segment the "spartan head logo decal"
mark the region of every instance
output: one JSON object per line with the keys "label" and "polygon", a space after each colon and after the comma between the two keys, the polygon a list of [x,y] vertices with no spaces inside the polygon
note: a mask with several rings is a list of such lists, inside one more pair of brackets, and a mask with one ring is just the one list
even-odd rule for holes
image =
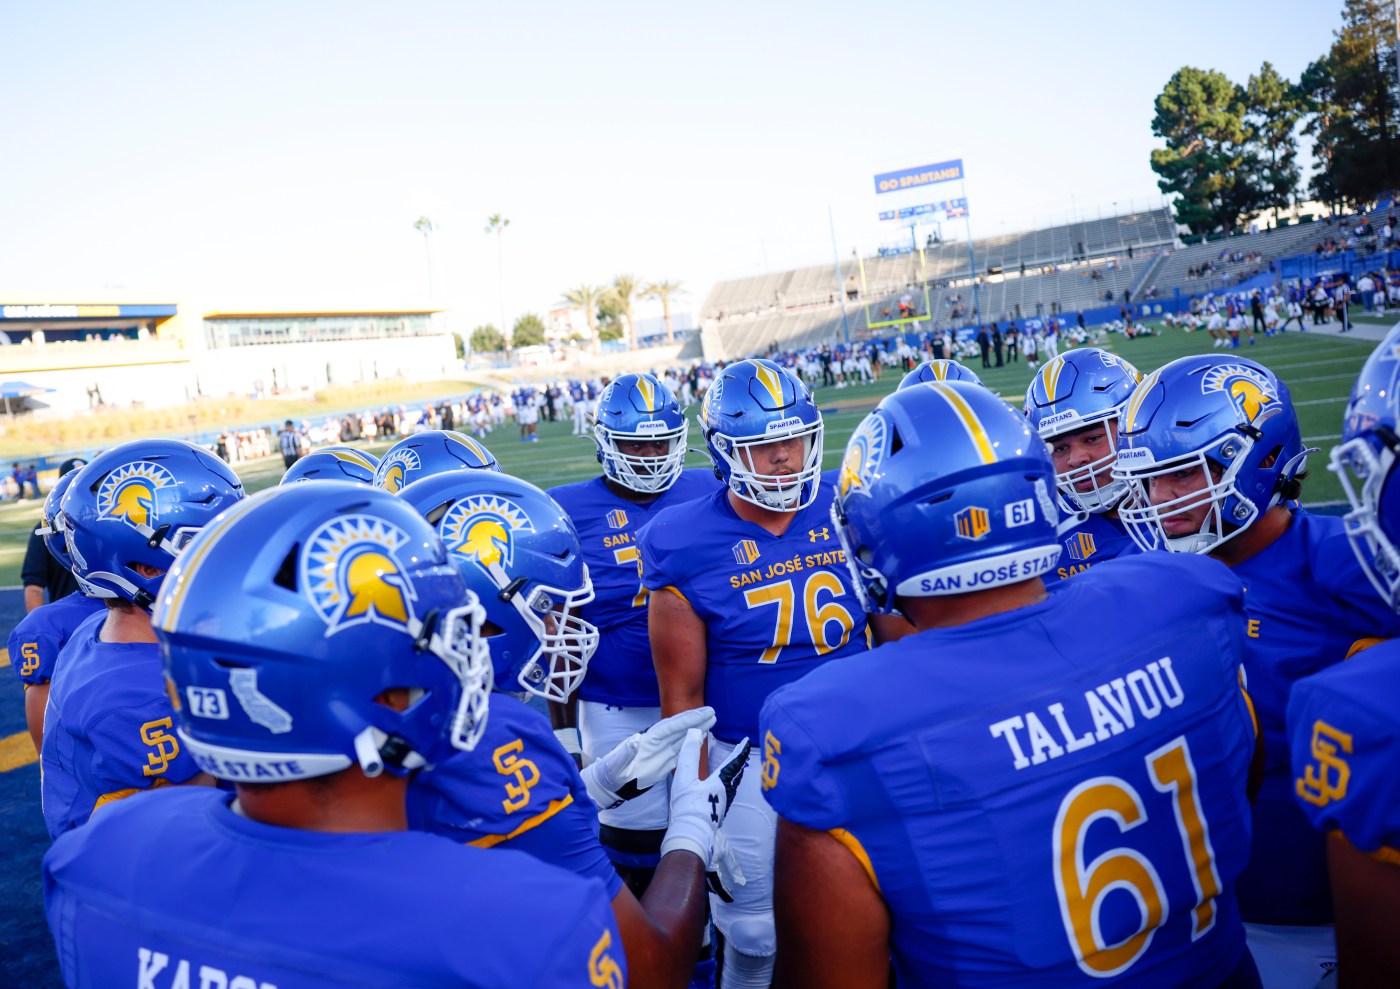
{"label": "spartan head logo decal", "polygon": [[518,505],[506,498],[488,495],[473,495],[455,502],[438,522],[438,530],[450,554],[464,556],[488,573],[496,565],[508,569],[513,562],[514,536],[517,531],[535,531],[528,517]]}
{"label": "spartan head logo decal", "polygon": [[97,496],[98,517],[119,519],[136,528],[153,529],[158,522],[158,490],[177,484],[172,474],[163,466],[155,462],[142,460],[122,465],[107,475],[100,485]]}
{"label": "spartan head logo decal", "polygon": [[1258,370],[1243,364],[1224,364],[1207,370],[1202,379],[1202,393],[1226,392],[1247,423],[1256,424],[1282,409],[1278,392],[1270,379]]}
{"label": "spartan head logo decal", "polygon": [[406,448],[393,451],[382,461],[377,470],[373,484],[391,493],[399,493],[408,482],[407,478],[410,473],[421,468],[421,460],[417,452],[411,449]]}
{"label": "spartan head logo decal", "polygon": [[883,457],[887,425],[882,417],[874,414],[868,416],[859,424],[848,442],[838,479],[838,493],[843,497],[852,491],[867,487],[879,469]]}
{"label": "spartan head logo decal", "polygon": [[410,539],[399,528],[369,515],[345,515],[323,524],[307,540],[300,559],[300,581],[320,617],[326,622],[328,636],[352,626],[370,622],[409,632],[408,623],[416,595],[396,554]]}

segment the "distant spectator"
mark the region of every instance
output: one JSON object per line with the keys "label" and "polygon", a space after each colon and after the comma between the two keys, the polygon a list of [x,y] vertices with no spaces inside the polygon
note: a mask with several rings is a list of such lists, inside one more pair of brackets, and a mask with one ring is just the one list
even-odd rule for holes
{"label": "distant spectator", "polygon": [[41,496],[39,486],[37,469],[34,464],[30,464],[26,469],[24,475],[24,480],[29,489],[30,497],[38,500]]}

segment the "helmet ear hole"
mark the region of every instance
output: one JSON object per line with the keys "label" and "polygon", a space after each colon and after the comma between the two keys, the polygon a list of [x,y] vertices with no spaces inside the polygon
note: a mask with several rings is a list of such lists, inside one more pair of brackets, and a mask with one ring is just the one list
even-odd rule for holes
{"label": "helmet ear hole", "polygon": [[274,584],[289,591],[296,592],[297,588],[297,562],[299,555],[300,543],[295,543],[285,557],[273,579]]}

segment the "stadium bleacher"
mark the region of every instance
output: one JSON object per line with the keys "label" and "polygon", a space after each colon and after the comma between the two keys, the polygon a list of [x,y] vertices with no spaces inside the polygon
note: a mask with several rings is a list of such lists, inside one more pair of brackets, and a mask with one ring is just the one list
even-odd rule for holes
{"label": "stadium bleacher", "polygon": [[[1335,222],[1316,221],[1186,246],[1180,244],[1169,207],[975,240],[977,309],[983,321],[1014,319],[1132,303],[1227,289],[1252,276],[1270,271],[1276,259],[1306,253],[1330,239],[1343,243],[1364,214],[1350,215]],[[846,324],[853,339],[886,331],[870,326],[898,315],[899,300],[907,299],[924,318],[920,325],[946,328],[974,322],[974,294],[965,242],[935,244],[922,252],[849,260],[838,271],[832,263],[715,284],[701,309],[701,339],[707,359],[728,359],[763,352],[774,345],[798,347],[843,337],[841,302],[846,301]],[[1394,208],[1388,203],[1366,215],[1378,231]],[[1357,245],[1362,254],[1374,244]]]}

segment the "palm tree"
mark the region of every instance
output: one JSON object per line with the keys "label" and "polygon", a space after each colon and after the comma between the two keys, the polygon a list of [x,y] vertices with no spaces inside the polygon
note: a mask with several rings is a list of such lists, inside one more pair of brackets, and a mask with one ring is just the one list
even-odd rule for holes
{"label": "palm tree", "polygon": [[674,297],[678,299],[688,294],[685,290],[682,282],[661,281],[652,284],[643,289],[642,298],[660,300],[662,304],[666,329],[666,339],[668,343],[673,342],[674,337],[672,324],[671,301]]}
{"label": "palm tree", "polygon": [[599,344],[596,325],[597,310],[608,290],[606,286],[598,286],[590,284],[583,284],[563,293],[561,298],[564,303],[572,307],[581,309],[585,312],[589,331],[590,348],[595,354],[598,350]]}
{"label": "palm tree", "polygon": [[503,248],[502,237],[504,230],[510,223],[509,219],[498,213],[488,217],[485,232],[489,235],[494,233],[497,237],[498,251],[498,298],[500,310],[500,324],[503,328],[508,325],[505,320],[505,312],[503,282]]}
{"label": "palm tree", "polygon": [[641,286],[635,276],[628,274],[616,275],[607,292],[616,300],[626,317],[629,335],[629,349],[634,350],[638,349],[638,340],[633,312],[633,303],[640,290]]}
{"label": "palm tree", "polygon": [[431,305],[433,300],[433,281],[431,248],[429,236],[434,232],[434,225],[428,216],[420,216],[413,225],[415,230],[423,234],[427,259],[429,304]]}

